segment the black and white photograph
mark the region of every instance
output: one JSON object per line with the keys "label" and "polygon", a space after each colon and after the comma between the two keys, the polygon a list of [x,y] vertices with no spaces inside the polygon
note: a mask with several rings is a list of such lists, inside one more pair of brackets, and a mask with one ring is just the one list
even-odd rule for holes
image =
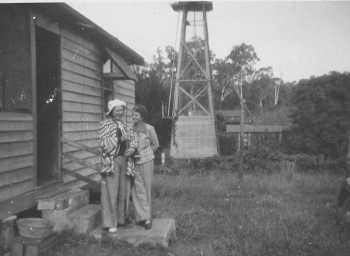
{"label": "black and white photograph", "polygon": [[221,0],[209,1],[127,0],[13,1],[0,0],[0,256],[288,256],[350,256],[350,1],[255,1]]}

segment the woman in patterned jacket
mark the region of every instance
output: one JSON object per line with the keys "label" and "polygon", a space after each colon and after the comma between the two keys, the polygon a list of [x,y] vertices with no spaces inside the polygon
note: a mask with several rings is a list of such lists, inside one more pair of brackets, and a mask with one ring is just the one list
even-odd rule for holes
{"label": "woman in patterned jacket", "polygon": [[126,127],[122,120],[125,117],[126,103],[116,99],[108,102],[108,111],[106,114],[106,118],[101,123],[99,131],[100,145],[102,153],[102,158],[103,168],[101,172],[102,179],[101,186],[101,195],[102,215],[103,227],[108,229],[111,234],[117,232],[117,224],[121,225],[125,224],[127,211],[128,188],[131,180],[126,175],[126,157],[124,156],[127,146],[128,137],[126,131]]}

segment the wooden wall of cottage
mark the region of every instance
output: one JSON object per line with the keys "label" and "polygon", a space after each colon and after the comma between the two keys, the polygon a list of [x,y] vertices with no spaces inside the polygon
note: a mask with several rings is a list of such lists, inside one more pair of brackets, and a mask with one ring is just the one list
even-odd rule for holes
{"label": "wooden wall of cottage", "polygon": [[[36,175],[33,169],[34,163],[34,133],[33,118],[31,114],[31,93],[32,89],[31,76],[30,41],[29,17],[23,9],[15,8],[3,8],[0,9],[0,29],[1,33],[0,44],[0,87],[1,91],[0,132],[0,201],[5,200],[14,196],[28,191],[34,188]],[[5,108],[5,105],[12,109],[20,109],[21,113],[8,112]],[[23,94],[16,94],[14,88],[19,88]],[[7,94],[3,95],[5,87],[7,90]]]}
{"label": "wooden wall of cottage", "polygon": [[[97,45],[68,29],[63,27],[61,30],[61,62],[62,106],[62,135],[64,139],[82,144],[91,147],[97,147],[98,143],[97,130],[102,117],[103,106],[101,85],[102,83],[102,68],[103,62],[102,53],[100,49]],[[96,165],[99,161],[99,157],[90,153],[64,144],[63,149],[63,154],[62,167],[88,177],[93,179],[97,179],[97,174],[92,168],[86,168],[75,161],[65,157],[64,154],[69,153],[74,157],[81,159],[91,165]],[[74,177],[64,173],[63,180],[67,184],[75,181]]]}
{"label": "wooden wall of cottage", "polygon": [[[104,110],[102,94],[102,71],[104,56],[103,46],[97,44],[93,41],[82,36],[83,32],[79,33],[60,23],[61,51],[62,124],[62,138],[91,147],[98,147],[98,141],[97,130],[102,119]],[[37,175],[35,168],[35,133],[33,115],[28,113],[4,112],[0,111],[0,202],[31,190],[35,188]],[[3,50],[5,46],[11,48],[6,57],[2,51],[0,58],[0,68],[10,64],[3,62],[11,57],[15,66],[8,66],[14,70],[14,75],[6,80],[6,84],[21,83],[26,83],[32,91],[32,74],[30,50],[30,16],[22,9],[23,15],[10,16],[11,25],[14,29],[9,31],[7,36],[2,30],[0,43]],[[99,163],[99,156],[87,152],[64,144],[62,148],[62,167],[96,180],[100,177],[94,169],[88,168],[65,156],[68,153],[75,157],[83,160],[92,166]],[[131,110],[134,104],[135,96],[134,82],[129,80],[113,81],[114,97],[128,102],[128,121],[131,121]],[[73,186],[80,186],[85,184],[74,177],[62,172],[62,179],[64,183]],[[14,37],[14,32],[16,40],[7,43],[4,39]],[[2,14],[0,22],[7,18]]]}
{"label": "wooden wall of cottage", "polygon": [[[62,95],[63,117],[63,138],[72,141],[94,148],[98,148],[98,138],[97,131],[99,124],[103,117],[104,108],[101,88],[103,81],[102,71],[103,61],[103,53],[100,47],[91,41],[65,28],[61,30],[62,39],[61,43],[62,47]],[[76,161],[64,157],[64,153],[68,153],[75,157],[80,159],[92,166],[99,164],[100,157],[89,152],[65,145],[63,148],[63,168],[75,171],[75,172],[93,179],[98,180],[99,176],[93,168],[87,168],[83,166]],[[130,80],[115,80],[113,83],[113,97],[126,101],[128,106],[127,119],[129,123],[131,119],[131,110],[135,101],[135,93],[134,82]],[[85,183],[77,180],[73,176],[65,174],[62,179],[66,183],[75,183],[74,186],[79,186]]]}

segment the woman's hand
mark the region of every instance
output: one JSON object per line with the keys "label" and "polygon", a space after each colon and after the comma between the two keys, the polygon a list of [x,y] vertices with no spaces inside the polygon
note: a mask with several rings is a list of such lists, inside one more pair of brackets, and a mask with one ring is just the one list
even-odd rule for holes
{"label": "woman's hand", "polygon": [[128,148],[125,153],[124,155],[128,157],[132,155],[135,151],[136,150],[132,148]]}
{"label": "woman's hand", "polygon": [[120,138],[120,142],[121,140],[123,142],[128,140],[128,137],[126,135],[122,135]]}
{"label": "woman's hand", "polygon": [[140,150],[142,150],[148,148],[150,145],[151,147],[151,142],[150,138],[146,137],[147,138],[142,139],[139,144],[140,144],[139,146]]}

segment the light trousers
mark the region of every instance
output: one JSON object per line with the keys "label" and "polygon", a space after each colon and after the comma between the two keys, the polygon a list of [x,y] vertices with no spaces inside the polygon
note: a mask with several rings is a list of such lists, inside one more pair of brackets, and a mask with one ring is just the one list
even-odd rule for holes
{"label": "light trousers", "polygon": [[102,224],[104,228],[113,227],[117,227],[117,224],[125,224],[125,219],[128,213],[128,201],[130,193],[130,178],[126,176],[126,158],[123,156],[119,156],[114,159],[114,175],[102,178],[101,183],[101,194],[102,216]]}
{"label": "light trousers", "polygon": [[136,164],[135,169],[136,167],[134,179],[134,183],[132,187],[132,197],[133,203],[135,210],[135,215],[136,221],[151,220],[151,191],[154,168],[154,164],[152,160],[142,164]]}

